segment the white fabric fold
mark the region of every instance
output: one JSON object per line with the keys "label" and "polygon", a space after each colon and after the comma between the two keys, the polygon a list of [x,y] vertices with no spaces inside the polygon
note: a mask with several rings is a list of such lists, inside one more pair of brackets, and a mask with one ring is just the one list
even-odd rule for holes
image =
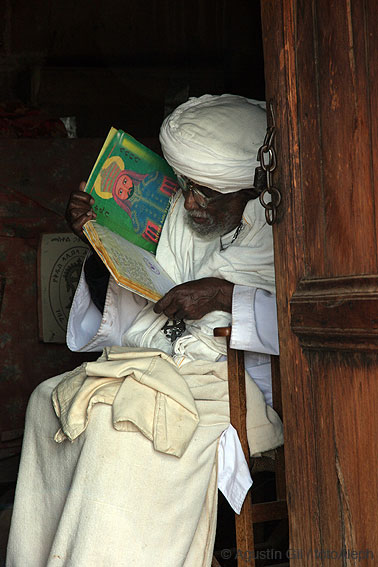
{"label": "white fabric fold", "polygon": [[219,441],[218,452],[218,488],[224,495],[235,512],[239,515],[244,501],[245,497],[253,483],[249,468],[245,458],[237,432],[231,424],[223,433]]}
{"label": "white fabric fold", "polygon": [[[177,284],[208,277],[215,277],[228,280],[233,283],[250,287],[257,287],[273,293],[275,289],[272,236],[271,228],[266,223],[264,212],[259,202],[254,200],[248,202],[243,215],[243,228],[234,243],[225,250],[220,250],[218,237],[209,242],[202,239],[191,231],[185,223],[184,199],[179,195],[173,201],[162,231],[156,256],[157,260]],[[173,346],[161,330],[166,320],[164,316],[154,314],[153,305],[149,304],[138,313],[131,326],[123,336],[122,341],[124,345],[136,347],[158,348],[173,355],[177,354],[186,356],[188,360],[216,360],[227,352],[224,339],[214,338],[213,333],[214,327],[230,325],[231,321],[231,314],[215,310],[198,320],[186,320],[186,335],[177,340]],[[191,340],[192,336],[199,340]]]}
{"label": "white fabric fold", "polygon": [[193,397],[187,385],[171,358],[161,351],[128,349],[117,347],[106,348],[98,361],[89,363],[70,373],[53,391],[52,398],[55,411],[61,423],[61,427],[54,437],[57,442],[62,442],[67,438],[73,442],[87,427],[90,412],[94,404],[101,403],[112,405],[112,418],[114,429],[121,431],[141,431],[153,444],[155,450],[180,457],[186,449],[199,422],[199,417]]}
{"label": "white fabric fold", "polygon": [[[88,426],[73,443],[56,443],[52,440],[59,424],[51,403],[52,391],[65,375],[46,380],[32,394],[27,411],[25,435],[8,546],[6,567],[81,567],[85,566],[110,567],[173,567],[210,567],[215,534],[217,499],[217,476],[216,455],[219,436],[227,425],[227,420],[222,417],[222,403],[215,402],[221,413],[214,409],[213,401],[202,402],[201,411],[214,413],[220,423],[198,426],[187,449],[181,458],[154,450],[153,444],[141,432],[127,433],[116,431],[112,423],[112,407],[99,402],[93,406]],[[218,381],[223,392],[223,381]]]}
{"label": "white fabric fold", "polygon": [[233,192],[253,186],[255,168],[258,164],[257,159],[258,148],[263,144],[266,128],[265,102],[252,100],[238,95],[225,94],[220,96],[207,94],[197,98],[192,98],[178,107],[164,120],[160,132],[160,140],[164,156],[176,172],[185,175],[201,184],[224,193]]}
{"label": "white fabric fold", "polygon": [[[130,565],[166,567],[174,565],[185,567],[208,567],[211,562],[216,517],[217,449],[220,436],[226,430],[225,441],[228,435],[229,416],[227,362],[192,361],[179,368],[179,376],[185,383],[194,400],[199,419],[190,442],[180,458],[171,453],[155,450],[153,442],[139,429],[133,432],[116,431],[113,422],[112,407],[107,403],[95,403],[87,415],[89,397],[81,388],[81,377],[76,391],[71,382],[71,372],[41,383],[32,395],[27,414],[27,422],[8,550],[7,567],[54,567],[59,556],[62,567],[79,567],[93,564],[126,567]],[[247,376],[247,428],[251,453],[258,453],[282,444],[282,424],[273,410],[265,404],[263,395],[254,382]],[[96,397],[106,399],[106,390],[129,380],[122,378],[125,368],[115,370],[115,364],[124,365],[123,357],[133,357],[127,362],[135,368],[140,363],[148,372],[149,364],[140,348],[134,352],[117,347],[109,350],[113,360],[101,357],[97,366],[99,377],[87,377],[82,365],[77,372],[85,375],[90,391],[94,385]],[[234,439],[224,445],[224,459],[227,469],[219,471],[223,489],[232,504],[238,508],[246,488],[244,476]],[[73,443],[54,443],[53,438],[59,424],[51,404],[52,390],[59,391],[59,408],[74,418],[73,425],[87,425]],[[113,367],[113,376],[98,389],[95,384],[102,383],[106,363]],[[153,389],[146,386],[139,410],[147,410],[147,402]],[[170,370],[175,368],[167,355],[154,355]],[[171,439],[165,440],[158,430],[161,445],[172,447]],[[231,450],[234,454],[233,459],[227,455]],[[70,413],[76,403],[80,406]],[[128,404],[129,396],[121,405]]]}
{"label": "white fabric fold", "polygon": [[[104,403],[112,406],[112,422],[115,429],[129,432],[140,430],[153,444],[156,450],[177,456],[182,456],[199,422],[205,426],[223,423],[227,427],[229,422],[227,361],[214,363],[201,360],[188,362],[179,368],[166,353],[152,349],[133,349],[122,347],[110,347],[105,349],[98,361],[84,364],[72,371],[64,374],[52,394],[52,402],[61,426],[55,436],[57,442],[76,439],[87,427],[91,410],[96,403]],[[247,432],[251,456],[272,449],[282,444],[282,423],[274,410],[265,404],[264,395],[246,373],[247,415]]]}

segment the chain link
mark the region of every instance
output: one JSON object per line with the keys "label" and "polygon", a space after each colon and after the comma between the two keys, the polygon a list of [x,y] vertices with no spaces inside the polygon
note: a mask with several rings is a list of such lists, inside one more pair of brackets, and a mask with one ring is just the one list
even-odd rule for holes
{"label": "chain link", "polygon": [[[266,222],[270,225],[274,224],[277,219],[277,209],[281,202],[281,193],[273,184],[273,173],[277,166],[277,157],[274,145],[274,141],[276,130],[274,121],[274,117],[272,105],[270,105],[271,114],[272,114],[273,125],[267,128],[266,135],[263,144],[259,149],[257,158],[260,163],[261,168],[266,172],[266,188],[261,193],[259,197],[260,203],[264,207],[265,211]],[[270,196],[270,201],[268,200]]]}

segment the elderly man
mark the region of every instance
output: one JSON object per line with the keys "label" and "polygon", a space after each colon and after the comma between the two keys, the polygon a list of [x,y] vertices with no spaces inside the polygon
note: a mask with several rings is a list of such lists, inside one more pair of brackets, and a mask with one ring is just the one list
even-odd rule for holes
{"label": "elderly man", "polygon": [[[104,351],[98,361],[42,383],[33,394],[28,409],[24,447],[8,551],[7,567],[75,566],[128,566],[194,567],[210,565],[215,527],[217,484],[237,511],[250,484],[246,467],[240,455],[237,438],[229,425],[224,342],[213,337],[214,327],[232,324],[232,346],[246,350],[249,447],[253,454],[282,444],[281,424],[271,405],[269,354],[277,354],[272,236],[252,185],[257,153],[265,134],[265,113],[260,103],[233,95],[204,96],[181,105],[164,122],[159,135],[164,155],[175,171],[182,190],[173,198],[157,249],[157,259],[177,285],[155,305],[118,286],[107,274],[94,254],[87,259],[71,311],[67,336],[68,347],[78,351]],[[67,215],[73,231],[80,236],[85,222],[95,217],[90,196],[82,190],[71,194]]]}

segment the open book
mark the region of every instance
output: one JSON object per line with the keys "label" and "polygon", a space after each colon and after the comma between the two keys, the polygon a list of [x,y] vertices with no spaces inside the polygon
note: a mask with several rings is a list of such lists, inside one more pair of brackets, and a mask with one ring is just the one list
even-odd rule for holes
{"label": "open book", "polygon": [[111,128],[90,175],[85,189],[95,200],[93,208],[97,215],[96,221],[88,221],[84,227],[84,232],[91,244],[103,261],[118,284],[152,301],[156,301],[172,288],[175,284],[158,263],[154,255],[171,198],[178,188],[173,171],[164,159],[121,130]]}

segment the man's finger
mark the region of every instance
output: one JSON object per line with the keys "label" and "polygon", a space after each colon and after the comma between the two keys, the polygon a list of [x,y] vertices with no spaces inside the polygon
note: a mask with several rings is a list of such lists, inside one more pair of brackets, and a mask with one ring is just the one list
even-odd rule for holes
{"label": "man's finger", "polygon": [[93,204],[94,202],[94,198],[90,195],[84,192],[78,191],[73,191],[71,195],[69,202],[69,206],[71,206],[77,203],[81,205],[84,204]]}
{"label": "man's finger", "polygon": [[70,214],[71,212],[71,217],[72,221],[74,221],[80,217],[82,216],[86,216],[88,221],[88,217],[92,218],[96,218],[96,213],[91,209],[85,209],[76,207],[72,209],[71,208]]}
{"label": "man's finger", "polygon": [[81,191],[85,191],[86,183],[87,182],[84,181],[80,182],[79,186],[79,190]]}
{"label": "man's finger", "polygon": [[86,222],[87,222],[92,219],[87,215],[89,214],[84,214],[79,217],[75,219],[75,220],[72,224],[72,229],[76,234],[80,233],[80,236],[83,232],[83,227]]}
{"label": "man's finger", "polygon": [[163,312],[166,314],[166,310],[170,305],[172,301],[172,290],[169,290],[165,296],[164,296],[155,304],[154,309],[155,313],[159,314]]}
{"label": "man's finger", "polygon": [[160,300],[155,304],[153,309],[155,313],[160,314],[164,311],[163,310],[161,303],[161,300]]}
{"label": "man's finger", "polygon": [[174,313],[173,318],[174,319],[178,321],[188,318],[187,315],[187,313],[181,310],[179,310]]}

